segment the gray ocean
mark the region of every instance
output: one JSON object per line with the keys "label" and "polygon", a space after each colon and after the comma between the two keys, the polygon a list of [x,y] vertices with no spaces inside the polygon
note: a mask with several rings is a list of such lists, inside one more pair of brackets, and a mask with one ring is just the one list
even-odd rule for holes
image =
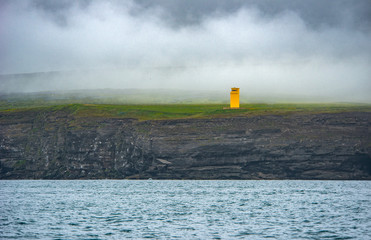
{"label": "gray ocean", "polygon": [[262,239],[266,238],[277,239],[371,239],[371,181],[242,181],[140,180],[74,180],[70,181],[28,180],[11,181],[3,180],[0,184],[0,239]]}

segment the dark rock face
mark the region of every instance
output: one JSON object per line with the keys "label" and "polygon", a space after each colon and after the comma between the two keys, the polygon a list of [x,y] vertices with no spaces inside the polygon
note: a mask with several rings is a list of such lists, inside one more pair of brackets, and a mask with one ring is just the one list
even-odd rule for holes
{"label": "dark rock face", "polygon": [[371,139],[370,128],[371,112],[357,112],[322,114],[269,115],[237,118],[146,121],[138,121],[134,119],[98,118],[77,118],[62,111],[51,114],[28,114],[24,112],[4,114],[0,116],[0,179],[87,179],[124,178],[183,179],[371,179]]}

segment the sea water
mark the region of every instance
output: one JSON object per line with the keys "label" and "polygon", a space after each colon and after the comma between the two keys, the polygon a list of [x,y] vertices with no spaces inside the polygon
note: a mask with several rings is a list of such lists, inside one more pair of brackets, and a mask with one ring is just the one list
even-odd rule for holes
{"label": "sea water", "polygon": [[55,181],[43,180],[20,180],[12,181],[2,180],[0,184],[0,239],[261,239],[265,238],[280,239],[371,239],[371,181],[218,181],[165,180],[75,180],[69,181],[59,180]]}

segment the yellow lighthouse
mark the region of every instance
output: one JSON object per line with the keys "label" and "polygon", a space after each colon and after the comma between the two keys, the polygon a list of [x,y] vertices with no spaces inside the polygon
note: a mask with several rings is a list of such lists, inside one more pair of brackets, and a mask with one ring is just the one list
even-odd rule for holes
{"label": "yellow lighthouse", "polygon": [[231,88],[230,97],[230,108],[239,108],[239,88]]}

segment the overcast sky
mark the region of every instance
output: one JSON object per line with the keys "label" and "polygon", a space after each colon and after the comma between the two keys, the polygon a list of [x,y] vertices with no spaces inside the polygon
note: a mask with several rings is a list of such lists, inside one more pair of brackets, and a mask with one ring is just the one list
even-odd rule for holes
{"label": "overcast sky", "polygon": [[9,84],[3,76],[2,91],[35,91],[96,88],[166,88],[220,90],[235,86],[240,87],[242,93],[253,95],[279,95],[328,96],[337,101],[356,101],[371,102],[371,0],[307,0],[303,1],[291,0],[268,1],[264,0],[164,0],[90,1],[60,0],[56,1],[34,0],[0,0],[0,75],[57,71],[63,73],[53,78],[43,79],[19,86],[15,83]]}

